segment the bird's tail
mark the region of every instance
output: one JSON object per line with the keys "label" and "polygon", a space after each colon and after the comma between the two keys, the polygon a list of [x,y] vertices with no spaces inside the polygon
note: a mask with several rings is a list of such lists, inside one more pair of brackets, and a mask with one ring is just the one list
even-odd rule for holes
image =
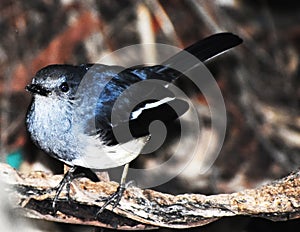
{"label": "bird's tail", "polygon": [[186,51],[193,55],[197,57],[200,61],[204,62],[213,57],[221,53],[242,43],[242,39],[236,35],[233,34],[228,32],[223,32],[225,33],[220,33],[212,35],[201,40],[184,49],[182,53],[181,51],[161,64],[166,66],[173,65],[179,62],[182,62],[182,56],[184,56]]}
{"label": "bird's tail", "polygon": [[[170,75],[170,68],[178,70],[182,73],[192,69],[197,65],[199,65],[199,61],[204,62],[242,43],[242,39],[236,35],[228,32],[223,32],[225,33],[220,33],[212,35],[191,45],[162,63],[161,65],[153,66],[151,71],[155,71],[155,73],[161,74],[165,74],[164,76],[168,79],[170,79],[165,81],[171,81],[176,79],[176,74]],[[190,59],[190,54],[194,56],[199,59]]]}

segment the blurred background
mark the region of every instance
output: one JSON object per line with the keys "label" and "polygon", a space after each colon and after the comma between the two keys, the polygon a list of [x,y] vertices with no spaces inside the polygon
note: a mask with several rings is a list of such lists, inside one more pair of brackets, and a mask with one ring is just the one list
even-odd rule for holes
{"label": "blurred background", "polygon": [[[23,172],[42,170],[62,174],[63,164],[45,155],[34,146],[26,133],[24,121],[27,108],[30,103],[31,97],[24,89],[38,70],[47,65],[55,63],[67,63],[71,64],[92,63],[109,53],[125,46],[141,43],[163,43],[183,48],[211,34],[222,31],[230,31],[242,37],[244,41],[242,45],[206,64],[215,78],[222,92],[227,110],[227,131],[224,145],[219,156],[213,166],[204,174],[197,170],[197,163],[188,167],[186,171],[171,181],[157,188],[157,190],[174,194],[189,192],[207,194],[229,193],[257,186],[282,177],[300,166],[300,133],[299,100],[300,96],[299,65],[300,33],[300,1],[236,0],[142,0],[138,1],[130,0],[88,0],[84,1],[68,0],[17,1],[0,0],[0,109],[0,159]],[[284,222],[273,222],[261,219],[242,217],[222,219],[204,227],[191,229],[188,231],[267,231],[294,231],[300,227],[299,220]],[[91,228],[30,220],[26,222],[34,225],[38,231],[95,231]],[[169,157],[163,152],[158,155],[140,157],[132,164],[138,167],[148,167]],[[206,112],[207,104],[200,92],[192,99],[199,104],[199,112]],[[182,83],[184,89],[188,89],[188,84]],[[199,117],[210,117],[201,113]],[[166,228],[158,231],[172,231]]]}

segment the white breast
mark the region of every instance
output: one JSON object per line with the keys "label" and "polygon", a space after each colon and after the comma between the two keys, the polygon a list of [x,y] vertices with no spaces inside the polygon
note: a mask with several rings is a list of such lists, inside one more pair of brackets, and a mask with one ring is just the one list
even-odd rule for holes
{"label": "white breast", "polygon": [[42,149],[54,157],[71,166],[75,165],[88,168],[97,169],[106,169],[121,166],[131,161],[137,157],[149,139],[149,136],[138,138],[125,143],[112,146],[104,145],[99,136],[91,136],[84,133],[84,126],[87,124],[81,123],[82,117],[86,117],[86,112],[70,110],[72,107],[68,104],[53,100],[48,97],[36,96],[34,107],[36,108],[27,120],[30,125],[28,129],[34,139]]}
{"label": "white breast", "polygon": [[[68,160],[73,158],[77,155],[74,151],[78,150],[79,143],[74,137],[71,132],[72,128],[72,116],[70,111],[69,113],[69,105],[65,103],[61,105],[61,102],[56,100],[49,97],[45,97],[36,95],[35,100],[30,113],[27,118],[27,126],[32,138],[40,147],[40,148],[54,157],[61,160]],[[67,114],[70,117],[66,117]]]}

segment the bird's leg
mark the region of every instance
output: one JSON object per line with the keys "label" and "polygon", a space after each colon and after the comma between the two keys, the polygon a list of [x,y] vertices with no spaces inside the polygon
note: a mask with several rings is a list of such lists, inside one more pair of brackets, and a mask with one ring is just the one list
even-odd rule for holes
{"label": "bird's leg", "polygon": [[60,182],[60,183],[53,189],[57,191],[56,192],[54,199],[53,197],[52,206],[53,212],[55,215],[56,211],[56,203],[60,194],[62,191],[64,186],[67,185],[67,199],[69,199],[69,196],[70,184],[74,178],[74,172],[76,171],[77,167],[78,166],[73,166],[64,174],[63,178]]}
{"label": "bird's leg", "polygon": [[58,200],[60,194],[65,186],[66,186],[67,194],[67,201],[70,201],[70,185],[73,180],[77,178],[84,177],[86,177],[90,179],[95,182],[100,181],[96,174],[91,170],[89,169],[76,166],[73,166],[66,172],[63,178],[59,184],[53,189],[57,191],[56,192],[54,199],[53,197],[52,206],[53,212],[55,215],[56,211],[56,203]]}
{"label": "bird's leg", "polygon": [[118,204],[119,203],[126,188],[126,177],[128,173],[129,165],[129,163],[128,163],[124,166],[123,170],[120,183],[118,189],[117,187],[117,191],[113,194],[111,195],[106,199],[104,200],[106,201],[105,203],[100,209],[97,213],[96,216],[98,217],[104,210],[109,204],[112,204],[112,208],[115,208]]}

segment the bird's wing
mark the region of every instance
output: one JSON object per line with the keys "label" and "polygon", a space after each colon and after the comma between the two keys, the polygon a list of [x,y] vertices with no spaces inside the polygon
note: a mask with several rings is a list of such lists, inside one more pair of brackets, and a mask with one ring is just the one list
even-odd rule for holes
{"label": "bird's wing", "polygon": [[[134,137],[140,137],[149,134],[148,127],[152,120],[159,120],[165,123],[175,120],[188,110],[188,105],[185,101],[175,98],[171,91],[162,84],[154,81],[161,80],[169,82],[173,81],[187,71],[200,64],[199,60],[203,62],[235,46],[239,45],[242,41],[239,37],[231,33],[219,33],[206,38],[195,43],[167,60],[160,65],[145,67],[135,67],[126,69],[115,75],[107,84],[100,96],[96,113],[96,122],[97,128],[103,139],[106,143],[114,144],[117,142],[113,131],[119,131],[120,134],[127,134],[123,131],[128,131],[129,126],[131,134],[123,135],[122,142]],[[199,59],[187,59],[187,52]],[[180,67],[181,72],[177,71],[175,67]]]}
{"label": "bird's wing", "polygon": [[167,123],[176,119],[186,112],[189,106],[184,100],[177,99],[171,91],[167,89],[163,83],[159,83],[152,80],[147,81],[143,81],[137,76],[132,74],[127,70],[125,70],[110,80],[100,95],[96,112],[96,125],[98,133],[103,141],[110,145],[127,142],[133,138],[141,137],[149,134],[149,126],[152,121],[158,120]]}

